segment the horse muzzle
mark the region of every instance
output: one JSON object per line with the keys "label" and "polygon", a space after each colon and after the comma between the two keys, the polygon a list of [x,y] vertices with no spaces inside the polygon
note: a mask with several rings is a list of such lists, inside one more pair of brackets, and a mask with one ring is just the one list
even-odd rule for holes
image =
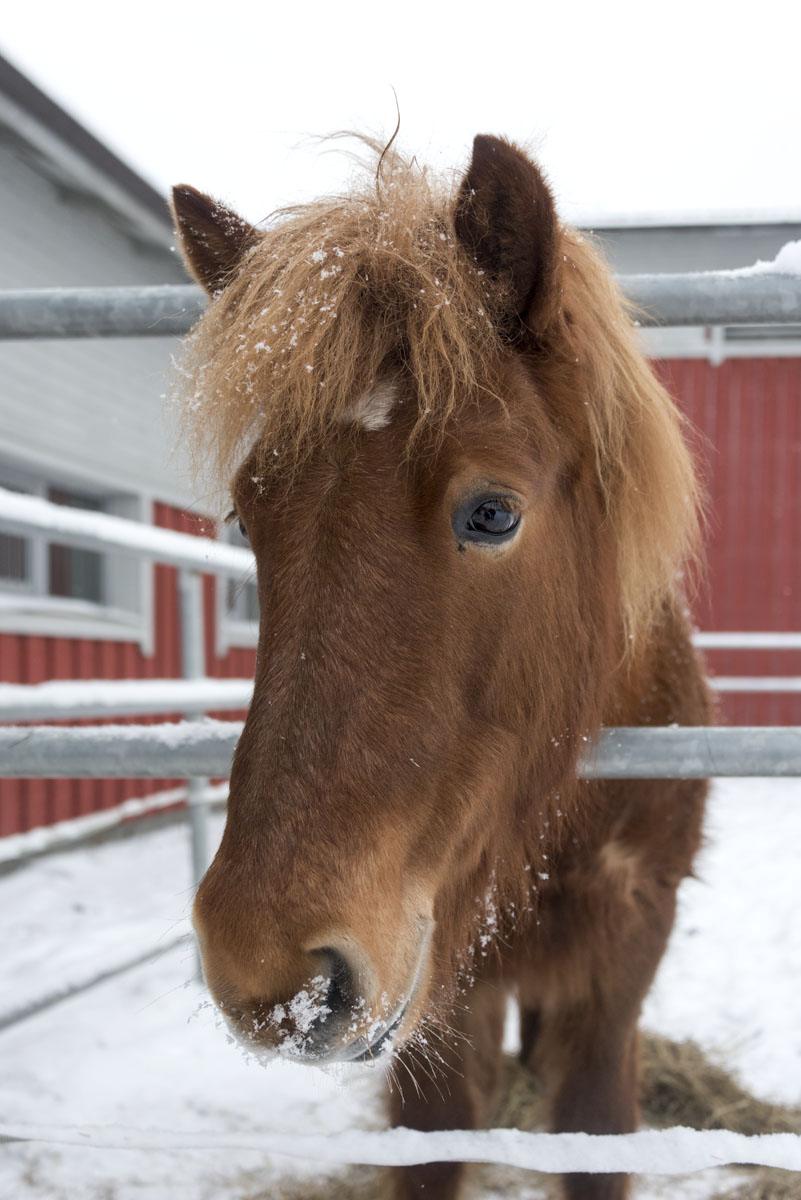
{"label": "horse muzzle", "polygon": [[226,1003],[218,998],[218,1004],[232,1033],[242,1045],[262,1056],[276,1056],[296,1062],[313,1065],[336,1063],[369,1063],[387,1060],[409,1031],[405,1028],[417,1007],[422,982],[428,970],[433,921],[425,919],[411,980],[393,1004],[384,991],[371,1003],[358,985],[365,971],[356,969],[340,950],[325,945],[308,953],[320,967],[290,999],[277,1002]]}

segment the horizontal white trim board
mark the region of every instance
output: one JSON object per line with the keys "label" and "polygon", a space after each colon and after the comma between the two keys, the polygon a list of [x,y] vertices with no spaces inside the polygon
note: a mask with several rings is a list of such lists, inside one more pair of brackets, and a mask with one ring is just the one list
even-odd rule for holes
{"label": "horizontal white trim board", "polygon": [[[224,777],[229,774],[234,750],[243,725],[238,722],[202,720],[156,725],[108,725],[96,727],[56,728],[49,726],[0,726],[0,777],[65,778],[170,777]],[[593,746],[588,742],[578,771],[583,778],[676,778],[801,776],[801,727],[670,727],[611,728],[602,730]]]}
{"label": "horizontal white trim board", "polygon": [[719,676],[710,678],[709,682],[711,687],[718,692],[739,693],[759,693],[778,694],[801,693],[801,676],[794,677],[790,676]]}
{"label": "horizontal white trim board", "polygon": [[707,359],[713,365],[718,366],[731,359],[780,358],[801,358],[801,322],[793,335],[767,337],[763,334],[757,335],[729,337],[724,326],[705,327],[701,326],[683,327],[652,327],[639,330],[642,351],[651,359]]}
{"label": "horizontal white trim board", "polygon": [[381,1131],[351,1130],[329,1135],[265,1131],[247,1134],[216,1133],[207,1129],[178,1131],[120,1126],[67,1126],[5,1122],[0,1123],[0,1141],[79,1146],[84,1150],[191,1151],[251,1151],[329,1164],[362,1164],[400,1166],[440,1161],[502,1164],[547,1173],[627,1173],[672,1176],[728,1165],[761,1165],[792,1171],[801,1171],[801,1135],[786,1133],[750,1136],[723,1130],[698,1131],[683,1127],[618,1135],[528,1133],[514,1129],[468,1130],[425,1132],[404,1128]]}
{"label": "horizontal white trim board", "polygon": [[76,614],[68,610],[60,611],[57,603],[48,609],[43,606],[34,611],[23,602],[16,606],[3,604],[0,596],[0,633],[68,639],[85,639],[138,644],[144,655],[150,656],[152,652],[151,630],[142,617],[136,616],[114,620],[109,610],[97,604],[95,616]]}
{"label": "horizontal white trim board", "polygon": [[698,631],[693,634],[693,642],[699,649],[716,650],[756,650],[769,649],[782,650],[801,649],[801,631],[784,632],[752,631]]}

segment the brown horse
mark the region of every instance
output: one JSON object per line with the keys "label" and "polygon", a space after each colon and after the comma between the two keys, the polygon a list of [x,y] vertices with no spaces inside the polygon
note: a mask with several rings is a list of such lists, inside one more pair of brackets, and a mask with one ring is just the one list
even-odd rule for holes
{"label": "brown horse", "polygon": [[[281,213],[262,231],[188,186],[174,189],[175,220],[189,270],[214,298],[189,344],[184,371],[190,424],[231,480],[235,513],[255,550],[262,618],[252,705],[235,755],[225,835],[197,896],[194,917],[209,987],[235,1030],[252,1044],[312,1062],[391,1057],[393,1121],[423,1130],[477,1127],[494,1103],[506,994],[516,993],[522,1010],[522,1056],[550,1090],[554,1131],[623,1132],[636,1128],[637,1017],[672,928],[676,891],[699,845],[704,784],[672,781],[580,782],[576,759],[600,725],[703,724],[710,704],[684,616],[679,573],[697,534],[696,486],[679,416],[638,350],[631,319],[599,254],[559,220],[539,169],[510,142],[481,135],[464,178],[452,187],[391,152],[352,193]],[[397,1196],[455,1197],[463,1167],[437,1163],[395,1171]],[[576,1174],[563,1181],[567,1197],[611,1200],[625,1196],[626,1177]]]}

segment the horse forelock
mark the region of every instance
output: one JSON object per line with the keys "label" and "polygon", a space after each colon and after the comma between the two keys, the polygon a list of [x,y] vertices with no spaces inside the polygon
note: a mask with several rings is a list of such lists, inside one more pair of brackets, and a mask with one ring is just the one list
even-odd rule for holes
{"label": "horse forelock", "polygon": [[246,446],[262,446],[266,464],[283,470],[320,444],[337,424],[349,420],[367,395],[401,372],[418,406],[411,441],[424,429],[440,431],[462,400],[490,387],[501,342],[492,314],[502,290],[477,268],[455,238],[451,217],[453,188],[397,157],[385,170],[379,187],[372,182],[346,195],[283,211],[245,257],[234,277],[213,301],[187,344],[179,387],[192,440],[223,476],[229,476]]}

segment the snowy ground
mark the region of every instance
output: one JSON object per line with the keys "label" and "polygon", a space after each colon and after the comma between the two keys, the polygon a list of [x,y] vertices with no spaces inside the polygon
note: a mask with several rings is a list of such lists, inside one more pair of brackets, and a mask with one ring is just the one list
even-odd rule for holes
{"label": "snowy ground", "polygon": [[[188,944],[0,1033],[0,1119],[57,1125],[114,1124],[144,1128],[218,1133],[330,1132],[381,1127],[378,1072],[366,1070],[345,1081],[287,1063],[260,1067],[231,1046],[193,977],[193,951]],[[716,784],[699,880],[685,883],[674,942],[646,1007],[646,1025],[676,1038],[691,1036],[724,1057],[759,1095],[801,1103],[801,875],[797,863],[801,838],[801,781],[749,780]],[[0,879],[0,1015],[139,954],[184,929],[190,899],[187,837],[180,826],[48,857]],[[371,1167],[347,1171],[335,1185],[317,1164],[228,1149],[168,1152],[32,1145],[0,1145],[0,1197],[111,1200],[374,1200],[382,1187]],[[731,1173],[708,1171],[682,1181],[646,1179],[638,1183],[637,1200],[706,1200]],[[541,1182],[518,1170],[475,1169],[472,1195],[533,1200],[544,1195]]]}

